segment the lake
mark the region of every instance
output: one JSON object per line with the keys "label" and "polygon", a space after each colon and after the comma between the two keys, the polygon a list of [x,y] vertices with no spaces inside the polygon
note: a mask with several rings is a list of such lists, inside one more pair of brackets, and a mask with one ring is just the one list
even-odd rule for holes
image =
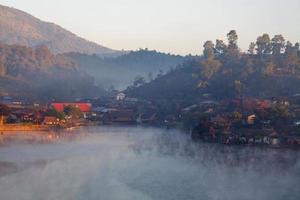
{"label": "lake", "polygon": [[8,145],[0,148],[0,184],[0,199],[7,200],[120,200],[227,200],[264,200],[268,199],[277,200],[300,199],[300,155],[298,151],[285,149],[274,149],[250,147],[233,147],[214,144],[194,143],[188,135],[177,130],[169,130],[154,128],[132,127],[96,127],[92,128],[84,128],[78,131],[80,137],[49,144],[37,144],[33,145],[18,143]]}

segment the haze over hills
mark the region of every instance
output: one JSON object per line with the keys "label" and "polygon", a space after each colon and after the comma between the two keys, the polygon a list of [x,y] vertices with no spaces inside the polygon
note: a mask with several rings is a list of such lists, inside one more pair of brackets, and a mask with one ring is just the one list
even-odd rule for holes
{"label": "haze over hills", "polygon": [[100,88],[94,85],[94,79],[86,74],[79,71],[76,63],[74,63],[71,59],[60,54],[59,55],[55,55],[50,52],[46,46],[39,46],[35,48],[16,45],[8,45],[0,43],[0,96],[7,95],[20,97],[23,98],[42,100],[40,99],[55,99],[68,100],[68,99],[93,97],[97,95],[103,94],[104,91]]}
{"label": "haze over hills", "polygon": [[0,5],[0,42],[7,44],[14,44],[26,46],[32,46],[45,45],[49,48],[52,53],[56,54],[70,52],[75,52],[87,54],[95,54],[104,55],[117,53],[119,52],[86,40],[77,36],[74,34],[55,24],[42,21],[25,12],[12,8]]}
{"label": "haze over hills", "polygon": [[[149,75],[155,76],[160,73],[164,73],[182,63],[187,58],[182,56],[168,54],[147,50],[141,50],[129,52],[121,51],[116,51],[99,45],[81,38],[57,25],[53,23],[44,22],[23,11],[0,5],[0,43],[10,45],[33,47],[45,46],[54,54],[62,54],[73,61],[79,67],[80,71],[88,74],[94,78],[96,83],[106,88],[113,86],[119,89],[124,89],[131,84],[136,76],[142,76],[149,80]],[[25,67],[23,67],[26,72]]]}
{"label": "haze over hills", "polygon": [[78,64],[80,70],[94,77],[96,82],[97,83],[106,88],[113,86],[118,89],[124,89],[128,86],[132,84],[134,79],[138,76],[144,77],[146,81],[150,81],[154,78],[159,74],[163,74],[175,68],[183,62],[193,56],[182,56],[163,53],[152,50],[145,49],[141,49],[137,51],[132,51],[126,54],[120,56],[114,57],[110,57],[102,58],[98,56],[94,55],[89,55],[74,53],[65,54],[65,56],[69,57]]}

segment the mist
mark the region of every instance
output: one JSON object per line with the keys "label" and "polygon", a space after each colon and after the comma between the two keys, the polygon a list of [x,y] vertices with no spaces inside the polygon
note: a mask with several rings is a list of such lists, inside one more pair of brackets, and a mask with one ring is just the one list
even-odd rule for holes
{"label": "mist", "polygon": [[0,199],[7,200],[52,200],[56,199],[63,200],[96,200],[100,199],[111,200],[139,200],[143,199],[148,200],[156,199],[173,200],[192,199],[218,200],[275,199],[300,199],[300,193],[300,171],[299,152],[291,150],[263,149],[252,147],[227,147],[211,144],[193,143],[188,135],[177,130],[167,130],[154,128],[132,127],[99,127],[97,128],[84,128],[78,131],[78,137],[68,141],[62,141],[49,144],[30,145],[14,143],[0,148],[0,163],[11,163],[16,169],[9,173],[0,173]]}

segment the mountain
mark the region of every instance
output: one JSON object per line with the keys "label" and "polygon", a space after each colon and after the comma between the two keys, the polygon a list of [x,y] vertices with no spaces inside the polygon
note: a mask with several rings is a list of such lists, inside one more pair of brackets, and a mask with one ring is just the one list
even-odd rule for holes
{"label": "mountain", "polygon": [[76,63],[66,56],[52,54],[46,46],[39,46],[34,48],[16,45],[0,44],[0,96],[5,95],[16,96],[24,98],[42,100],[56,99],[57,100],[66,100],[78,98],[86,98],[105,93],[102,89],[95,86],[93,78],[84,73],[79,71]]}
{"label": "mountain", "polygon": [[96,55],[88,55],[76,53],[65,54],[78,63],[79,69],[85,72],[94,77],[97,83],[105,87],[114,86],[119,89],[124,89],[132,83],[135,77],[142,76],[146,79],[150,79],[155,78],[156,75],[160,73],[165,73],[185,61],[187,57],[162,53],[152,50],[145,49],[141,49],[137,51],[132,51],[126,54],[120,56],[114,57],[108,57],[104,58]]}
{"label": "mountain", "polygon": [[0,42],[7,44],[14,44],[26,46],[30,46],[45,45],[49,48],[52,53],[56,54],[70,52],[76,52],[88,54],[94,54],[105,55],[117,53],[119,52],[108,48],[86,40],[77,36],[76,35],[53,23],[44,22],[22,11],[12,8],[0,5]]}

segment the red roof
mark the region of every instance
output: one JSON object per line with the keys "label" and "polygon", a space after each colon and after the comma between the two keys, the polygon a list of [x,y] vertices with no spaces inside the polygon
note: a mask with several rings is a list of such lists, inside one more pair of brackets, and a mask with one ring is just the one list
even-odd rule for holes
{"label": "red roof", "polygon": [[65,107],[69,106],[73,106],[78,108],[83,112],[89,112],[91,109],[91,104],[89,103],[52,103],[51,105],[55,110],[59,112],[63,112]]}

